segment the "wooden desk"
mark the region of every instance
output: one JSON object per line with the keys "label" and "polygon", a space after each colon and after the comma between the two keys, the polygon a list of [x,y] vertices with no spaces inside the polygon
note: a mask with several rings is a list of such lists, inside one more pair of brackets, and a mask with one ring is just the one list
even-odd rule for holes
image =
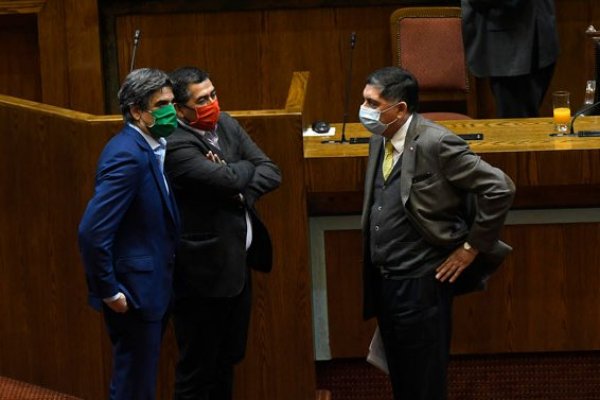
{"label": "wooden desk", "polygon": [[[552,118],[531,118],[527,119],[501,119],[449,121],[439,123],[456,133],[484,133],[484,140],[468,142],[475,153],[499,153],[533,151],[581,150],[600,149],[600,137],[583,138],[575,137],[552,137],[548,135],[553,132]],[[324,144],[320,141],[332,138],[306,137],[304,141],[304,155],[306,159],[317,158],[367,156],[368,148],[366,144],[341,145]],[[577,131],[595,129],[600,130],[600,116],[578,118],[575,124]],[[359,123],[346,124],[346,138],[355,137],[368,137],[372,135]],[[332,124],[336,129],[335,139],[339,140],[341,136],[341,124]]]}
{"label": "wooden desk", "polygon": [[[485,160],[502,169],[514,180],[518,188],[514,208],[590,207],[600,204],[600,137],[550,137],[553,127],[552,120],[547,118],[534,118],[514,120],[478,120],[450,121],[441,124],[458,133],[482,132],[485,140],[469,142],[471,148]],[[368,144],[322,144],[322,138],[309,137],[304,139],[304,148],[309,208],[309,212],[314,215],[360,213]],[[600,117],[587,117],[576,120],[576,129],[600,129]],[[347,124],[346,137],[366,137],[370,135],[360,124]],[[337,140],[340,136],[341,126],[336,124]],[[570,189],[565,191],[565,185]]]}
{"label": "wooden desk", "polygon": [[[550,137],[553,128],[551,118],[514,120],[471,120],[442,123],[456,133],[483,132],[485,140],[468,142],[472,149],[488,162],[503,169],[517,184],[517,196],[502,238],[515,248],[502,268],[493,278],[487,291],[457,298],[454,317],[455,327],[452,352],[465,354],[515,352],[597,350],[600,346],[600,261],[600,138]],[[361,315],[361,274],[362,246],[359,219],[361,211],[368,144],[321,144],[323,138],[304,138],[305,171],[308,204],[312,227],[319,225],[324,266],[315,265],[313,257],[313,268],[324,267],[325,297],[331,358],[365,356],[374,325],[373,321],[363,323]],[[587,117],[576,122],[576,129],[600,129],[600,117]],[[360,124],[348,124],[345,137],[370,136]],[[335,124],[338,138],[341,127]]]}

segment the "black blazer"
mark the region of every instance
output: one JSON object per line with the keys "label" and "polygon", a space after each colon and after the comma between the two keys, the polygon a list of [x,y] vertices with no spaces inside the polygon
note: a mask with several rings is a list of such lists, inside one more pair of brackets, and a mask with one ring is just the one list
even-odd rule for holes
{"label": "black blazer", "polygon": [[[165,169],[171,181],[182,220],[182,233],[176,257],[175,274],[175,297],[199,296],[208,297],[229,297],[237,295],[243,288],[247,273],[247,266],[263,271],[270,271],[272,258],[271,242],[268,232],[255,211],[254,204],[259,197],[277,188],[281,181],[280,170],[260,149],[250,138],[237,121],[225,113],[221,113],[217,127],[219,148],[214,147],[198,133],[181,124],[169,138],[165,163]],[[246,211],[250,215],[253,231],[252,246],[246,252]],[[215,164],[206,157],[209,150],[216,154],[226,163]]]}
{"label": "black blazer", "polygon": [[554,0],[461,0],[464,45],[467,62],[472,73],[478,77],[496,77],[524,75],[555,63],[558,57],[559,49]]}

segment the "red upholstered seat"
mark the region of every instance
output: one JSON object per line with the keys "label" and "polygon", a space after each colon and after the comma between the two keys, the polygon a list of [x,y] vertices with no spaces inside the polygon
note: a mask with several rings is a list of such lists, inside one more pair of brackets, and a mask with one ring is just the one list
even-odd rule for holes
{"label": "red upholstered seat", "polygon": [[420,114],[429,119],[435,121],[460,120],[469,119],[471,118],[464,114],[451,112],[424,112]]}
{"label": "red upholstered seat", "polygon": [[[459,106],[471,113],[468,97],[469,87],[469,80],[462,39],[461,12],[459,7],[407,7],[395,10],[391,17],[391,33],[394,65],[400,66],[408,70],[415,75],[420,87],[420,102],[424,105],[429,102],[448,104],[460,103]],[[447,110],[429,114],[428,118],[437,120],[452,119],[469,119],[468,115]]]}

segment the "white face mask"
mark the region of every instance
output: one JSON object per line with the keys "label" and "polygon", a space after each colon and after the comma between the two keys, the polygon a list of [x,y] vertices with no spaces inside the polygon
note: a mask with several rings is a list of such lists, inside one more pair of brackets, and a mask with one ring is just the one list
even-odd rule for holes
{"label": "white face mask", "polygon": [[387,124],[381,123],[380,118],[381,114],[391,109],[401,103],[399,102],[381,111],[379,109],[375,109],[368,107],[363,104],[360,108],[359,113],[359,118],[364,127],[372,133],[374,134],[381,135],[395,120]]}

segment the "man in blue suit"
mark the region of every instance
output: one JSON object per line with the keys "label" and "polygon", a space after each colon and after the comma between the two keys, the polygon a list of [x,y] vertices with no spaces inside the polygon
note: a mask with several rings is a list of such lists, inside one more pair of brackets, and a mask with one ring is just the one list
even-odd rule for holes
{"label": "man in blue suit", "polygon": [[179,220],[174,199],[163,170],[166,141],[165,137],[174,131],[177,123],[173,100],[172,84],[165,72],[146,68],[133,71],[126,78],[118,93],[120,105],[126,124],[122,131],[111,139],[100,156],[96,176],[95,192],[87,207],[79,227],[79,244],[86,272],[90,304],[98,310],[102,309],[107,329],[113,346],[113,373],[110,388],[110,400],[148,400],[155,399],[157,369],[160,345],[172,292],[173,259],[179,228]]}

